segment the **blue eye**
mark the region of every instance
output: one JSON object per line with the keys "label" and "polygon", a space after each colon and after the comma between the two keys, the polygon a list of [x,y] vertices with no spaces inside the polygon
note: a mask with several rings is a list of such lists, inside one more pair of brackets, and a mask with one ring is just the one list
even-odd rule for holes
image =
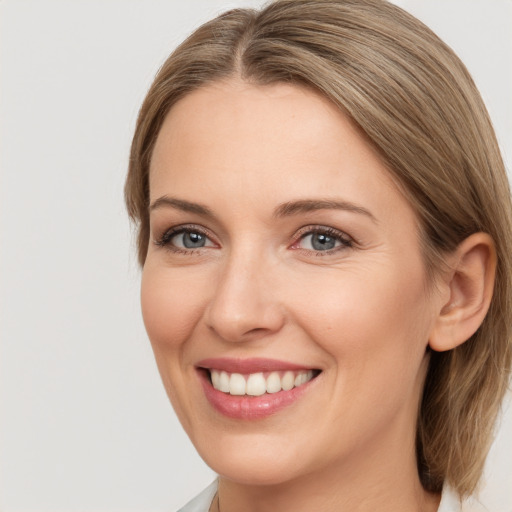
{"label": "blue eye", "polygon": [[169,240],[173,245],[177,247],[181,247],[189,249],[205,247],[208,240],[206,236],[201,233],[192,231],[187,231],[180,233],[176,234]]}
{"label": "blue eye", "polygon": [[171,229],[164,233],[160,239],[154,242],[158,245],[173,250],[189,250],[200,249],[206,247],[214,247],[215,245],[209,237],[205,233],[198,229],[193,227],[180,227]]}
{"label": "blue eye", "polygon": [[352,247],[353,243],[351,239],[347,235],[332,228],[323,228],[308,228],[293,247],[296,248],[316,252],[328,252],[348,247]]}
{"label": "blue eye", "polygon": [[302,238],[302,244],[310,246],[312,250],[318,251],[322,251],[331,250],[340,245],[341,245],[341,242],[335,238],[324,233],[312,233]]}

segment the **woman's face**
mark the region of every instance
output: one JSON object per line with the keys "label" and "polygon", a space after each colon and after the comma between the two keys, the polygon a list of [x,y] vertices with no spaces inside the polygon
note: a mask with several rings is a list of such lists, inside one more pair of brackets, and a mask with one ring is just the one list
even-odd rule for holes
{"label": "woman's face", "polygon": [[282,84],[261,87],[234,81],[202,87],[177,103],[167,117],[157,139],[150,171],[151,237],[142,280],[142,305],[144,320],[167,393],[183,425],[200,454],[215,471],[235,481],[271,485],[325,470],[358,472],[382,462],[385,469],[414,459],[415,421],[427,364],[426,348],[440,305],[434,287],[428,291],[415,213],[393,183],[381,160],[349,120],[325,99],[306,89]]}

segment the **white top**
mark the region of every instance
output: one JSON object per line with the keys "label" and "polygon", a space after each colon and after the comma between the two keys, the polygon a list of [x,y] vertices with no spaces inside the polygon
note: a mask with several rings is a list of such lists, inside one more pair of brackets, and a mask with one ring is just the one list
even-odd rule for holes
{"label": "white top", "polygon": [[[442,493],[442,497],[438,512],[489,512],[488,509],[474,499],[466,500],[461,504],[457,496],[450,487],[445,487]],[[208,512],[217,490],[217,481],[215,481],[177,512]]]}
{"label": "white top", "polygon": [[208,512],[212,502],[217,490],[217,481],[215,481],[205,489],[197,496],[188,503],[185,506],[178,510],[178,512]]}

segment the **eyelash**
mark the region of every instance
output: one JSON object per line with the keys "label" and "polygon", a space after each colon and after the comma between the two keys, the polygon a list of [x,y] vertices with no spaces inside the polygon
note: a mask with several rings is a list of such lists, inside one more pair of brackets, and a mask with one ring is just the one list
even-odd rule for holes
{"label": "eyelash", "polygon": [[[355,247],[354,246],[354,240],[345,233],[331,227],[321,226],[307,226],[298,231],[297,241],[292,244],[291,248],[297,250],[304,251],[308,253],[313,253],[317,256],[326,256],[331,255],[341,250]],[[321,251],[312,249],[304,249],[297,247],[299,243],[307,237],[313,235],[323,235],[333,239],[337,242],[340,242],[340,245],[331,249]]]}
{"label": "eyelash", "polygon": [[[307,226],[300,229],[294,237],[295,241],[290,245],[290,249],[313,253],[318,256],[322,256],[331,255],[341,250],[354,247],[354,240],[345,233],[331,227],[319,226]],[[192,248],[188,249],[171,245],[171,241],[175,236],[186,233],[196,233],[201,235],[211,241],[213,238],[208,231],[201,227],[196,225],[180,225],[172,228],[166,231],[156,240],[154,240],[155,245],[162,247],[176,254],[197,254],[205,247]],[[336,242],[340,242],[340,245],[331,249],[324,250],[304,249],[298,246],[306,237],[314,235],[324,235],[335,240]]]}
{"label": "eyelash", "polygon": [[210,241],[213,238],[207,230],[196,225],[180,225],[172,228],[166,231],[156,240],[154,242],[157,246],[162,247],[174,253],[181,254],[197,254],[204,247],[194,248],[189,249],[171,245],[171,239],[178,235],[186,233],[196,233],[201,235]]}

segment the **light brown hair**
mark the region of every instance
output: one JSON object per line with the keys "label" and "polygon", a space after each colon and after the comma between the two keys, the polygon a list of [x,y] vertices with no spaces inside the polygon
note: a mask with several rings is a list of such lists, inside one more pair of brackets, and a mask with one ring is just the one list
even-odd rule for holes
{"label": "light brown hair", "polygon": [[512,293],[512,218],[509,187],[504,166],[487,111],[469,73],[453,51],[417,19],[383,0],[277,0],[260,11],[241,9],[232,10],[203,25],[175,50],[159,71],[140,110],[132,145],[125,194],[128,211],[138,227],[138,257],[143,266],[149,244],[149,169],[153,147],[163,121],[170,108],[185,95],[208,83],[234,76],[259,85],[283,82],[309,87],[328,98],[356,123],[374,146],[418,215],[426,266],[431,277],[440,269],[444,256],[472,233],[482,231],[492,235],[497,251],[497,276],[490,310],[478,331],[466,342],[452,351],[432,353],[417,424],[417,455],[419,476],[425,489],[438,493],[446,480],[463,496],[473,492],[482,472],[499,407],[507,387],[511,363]]}

